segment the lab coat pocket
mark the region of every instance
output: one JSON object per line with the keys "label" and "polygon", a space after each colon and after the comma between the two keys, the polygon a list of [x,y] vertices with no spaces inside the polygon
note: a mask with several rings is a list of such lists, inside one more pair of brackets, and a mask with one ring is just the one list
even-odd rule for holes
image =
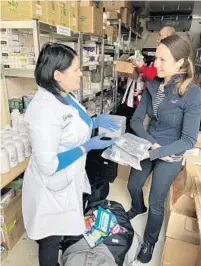
{"label": "lab coat pocket", "polygon": [[66,170],[67,169],[63,169],[63,170],[56,172],[53,176],[49,177],[47,177],[47,179],[45,183],[46,188],[51,191],[56,192],[61,192],[67,188],[65,187],[68,187],[72,181],[73,180],[69,175]]}
{"label": "lab coat pocket", "polygon": [[72,199],[72,183],[73,183],[71,178],[68,178],[68,177],[64,170],[64,173],[59,175],[58,176],[54,175],[54,181],[51,181],[47,183],[45,188],[44,207],[44,212],[47,214],[55,214],[62,213],[64,212],[73,210],[73,206],[70,203]]}

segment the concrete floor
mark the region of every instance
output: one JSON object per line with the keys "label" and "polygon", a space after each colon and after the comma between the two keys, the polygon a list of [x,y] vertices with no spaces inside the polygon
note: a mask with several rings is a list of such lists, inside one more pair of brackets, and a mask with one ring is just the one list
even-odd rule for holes
{"label": "concrete floor", "polygon": [[[36,243],[28,238],[25,233],[23,236],[12,250],[8,252],[7,256],[2,262],[2,266],[39,266],[37,256],[38,247]],[[128,210],[131,202],[129,194],[127,190],[127,185],[128,169],[124,168],[119,171],[119,175],[113,184],[110,185],[110,191],[108,199],[113,200],[119,202],[123,205],[126,210]],[[164,243],[164,229],[163,227],[160,237],[159,241],[156,246],[154,251],[154,255],[151,263],[145,265],[147,266],[160,266],[160,260],[163,247]],[[133,219],[132,224],[138,235],[142,235],[146,221],[146,216]],[[144,192],[145,196],[145,204],[147,204],[148,192],[146,188]],[[137,266],[144,265],[139,263],[138,261],[133,262],[133,266]],[[131,255],[134,251],[136,248],[136,246],[133,242],[133,246],[131,248]]]}

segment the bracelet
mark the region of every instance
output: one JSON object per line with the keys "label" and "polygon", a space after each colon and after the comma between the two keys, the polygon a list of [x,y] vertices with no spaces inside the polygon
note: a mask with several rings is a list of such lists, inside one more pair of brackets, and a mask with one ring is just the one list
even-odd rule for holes
{"label": "bracelet", "polygon": [[81,145],[80,148],[83,154],[87,153],[87,152],[84,146]]}

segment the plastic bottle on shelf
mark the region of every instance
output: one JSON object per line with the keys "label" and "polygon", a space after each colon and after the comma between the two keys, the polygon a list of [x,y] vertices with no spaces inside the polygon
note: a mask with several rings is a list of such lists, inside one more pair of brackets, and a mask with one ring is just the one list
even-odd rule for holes
{"label": "plastic bottle on shelf", "polygon": [[24,122],[24,116],[22,115],[21,114],[18,118],[18,132],[21,133],[26,133],[27,132],[27,128]]}
{"label": "plastic bottle on shelf", "polygon": [[9,163],[11,168],[16,167],[18,164],[17,150],[15,146],[13,145],[15,144],[8,143],[10,144],[6,144],[5,147],[6,151],[8,152],[9,158]]}
{"label": "plastic bottle on shelf", "polygon": [[6,149],[2,147],[1,146],[1,151],[0,155],[1,159],[1,165],[0,170],[1,174],[3,174],[9,172],[10,170],[9,155]]}
{"label": "plastic bottle on shelf", "polygon": [[25,157],[29,157],[31,154],[31,147],[28,137],[26,135],[22,135],[21,137],[21,141],[23,142],[25,149]]}
{"label": "plastic bottle on shelf", "polygon": [[7,132],[11,130],[11,126],[8,124],[6,124],[3,129],[4,134],[6,132]]}
{"label": "plastic bottle on shelf", "polygon": [[13,140],[10,136],[10,138],[5,138],[3,141],[4,145],[6,145],[10,143],[13,144]]}
{"label": "plastic bottle on shelf", "polygon": [[1,137],[3,141],[4,140],[8,138],[12,138],[12,136],[10,132],[8,132],[10,133],[7,132],[3,133]]}
{"label": "plastic bottle on shelf", "polygon": [[18,109],[13,109],[12,113],[11,114],[12,127],[14,127],[18,129],[18,125],[20,113]]}
{"label": "plastic bottle on shelf", "polygon": [[24,161],[25,159],[25,148],[23,142],[19,139],[15,139],[14,142],[13,141],[15,148],[16,146],[17,152],[18,162],[20,163]]}

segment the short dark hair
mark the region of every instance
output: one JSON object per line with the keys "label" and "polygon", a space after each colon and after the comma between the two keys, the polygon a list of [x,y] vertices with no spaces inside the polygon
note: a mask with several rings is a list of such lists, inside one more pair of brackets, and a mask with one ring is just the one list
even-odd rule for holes
{"label": "short dark hair", "polygon": [[39,54],[38,60],[37,61],[34,76],[35,74],[36,83],[43,88],[52,93],[56,95],[61,94],[59,93],[63,90],[56,80],[54,78],[54,71],[57,70],[62,72],[69,68],[72,64],[73,59],[77,56],[77,53],[72,48],[67,46],[63,44],[55,43],[48,43],[44,45],[43,46]]}

